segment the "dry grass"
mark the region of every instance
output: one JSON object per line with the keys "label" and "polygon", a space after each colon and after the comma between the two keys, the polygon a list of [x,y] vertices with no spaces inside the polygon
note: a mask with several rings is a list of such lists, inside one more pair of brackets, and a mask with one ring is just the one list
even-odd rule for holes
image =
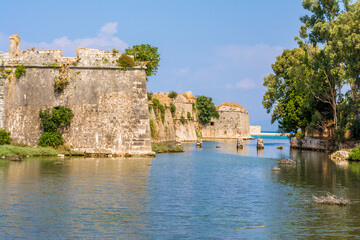
{"label": "dry grass", "polygon": [[218,111],[221,107],[239,108],[241,110],[245,111],[247,110],[243,108],[242,105],[241,105],[237,103],[223,102],[222,104],[216,107]]}
{"label": "dry grass", "polygon": [[349,199],[343,198],[338,198],[334,195],[332,195],[329,193],[327,193],[327,196],[323,196],[319,197],[313,196],[313,199],[314,203],[324,205],[334,205],[345,206],[349,204],[351,204],[350,203]]}

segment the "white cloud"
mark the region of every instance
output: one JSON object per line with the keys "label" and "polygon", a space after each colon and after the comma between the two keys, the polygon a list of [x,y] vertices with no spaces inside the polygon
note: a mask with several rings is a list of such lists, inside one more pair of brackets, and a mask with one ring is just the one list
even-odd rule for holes
{"label": "white cloud", "polygon": [[108,22],[110,23],[106,23],[100,30],[100,33],[112,35],[116,33],[117,33],[117,27],[118,23],[116,22]]}
{"label": "white cloud", "polygon": [[252,79],[248,78],[244,78],[246,79],[243,79],[235,83],[235,87],[237,88],[246,89],[250,89],[255,87],[255,83]]}
{"label": "white cloud", "polygon": [[185,75],[189,73],[190,71],[191,70],[187,67],[185,68],[183,68],[174,70],[175,74],[178,75]]}
{"label": "white cloud", "polygon": [[225,87],[225,88],[230,89],[235,89],[233,88],[240,89],[248,89],[255,88],[256,86],[255,82],[250,78],[246,78],[241,80],[237,82],[236,81],[234,85],[230,84],[226,84]]}
{"label": "white cloud", "polygon": [[114,36],[118,31],[117,27],[119,23],[115,22],[109,22],[104,25],[100,30],[96,37],[79,38],[72,40],[65,36],[55,39],[50,42],[32,43],[27,42],[22,40],[22,49],[30,48],[34,46],[38,49],[61,49],[64,56],[75,56],[76,47],[86,47],[99,49],[104,50],[110,50],[114,48],[124,50],[128,45],[118,37]]}

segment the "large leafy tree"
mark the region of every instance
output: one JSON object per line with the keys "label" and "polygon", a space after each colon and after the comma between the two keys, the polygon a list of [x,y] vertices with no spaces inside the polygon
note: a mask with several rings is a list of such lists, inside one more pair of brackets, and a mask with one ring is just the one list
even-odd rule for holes
{"label": "large leafy tree", "polygon": [[135,61],[142,61],[147,63],[147,68],[145,71],[147,78],[147,80],[149,76],[156,75],[156,74],[158,70],[160,59],[160,55],[158,52],[158,48],[152,46],[148,44],[143,44],[139,45],[135,45],[126,49],[125,50],[125,54],[129,55],[133,55]]}
{"label": "large leafy tree", "polygon": [[212,116],[213,117],[219,118],[219,114],[216,110],[216,108],[213,102],[211,97],[202,96],[198,96],[196,100],[196,105],[198,113],[198,118],[201,124],[208,124],[211,120]]}
{"label": "large leafy tree", "polygon": [[312,99],[308,92],[304,91],[304,85],[299,80],[303,73],[303,65],[305,58],[305,52],[302,48],[298,48],[291,50],[287,49],[283,51],[282,55],[278,56],[276,62],[272,65],[273,73],[264,78],[264,86],[268,88],[263,97],[263,105],[269,114],[272,110],[272,123],[279,121],[279,130],[282,132],[293,132],[300,128],[304,129],[309,122],[311,117],[311,110],[310,108]]}

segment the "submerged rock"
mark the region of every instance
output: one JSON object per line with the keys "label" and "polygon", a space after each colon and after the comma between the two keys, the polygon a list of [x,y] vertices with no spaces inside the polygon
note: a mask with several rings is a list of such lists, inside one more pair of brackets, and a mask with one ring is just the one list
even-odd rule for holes
{"label": "submerged rock", "polygon": [[331,160],[338,162],[339,161],[347,161],[349,158],[349,152],[345,150],[340,150],[335,152],[330,155]]}
{"label": "submerged rock", "polygon": [[318,204],[327,205],[334,205],[345,206],[349,204],[351,204],[350,203],[349,199],[343,198],[338,198],[334,195],[330,195],[328,192],[327,196],[323,196],[319,197],[313,196],[314,203]]}
{"label": "submerged rock", "polygon": [[11,161],[22,161],[23,159],[23,157],[21,156],[15,156],[11,158]]}
{"label": "submerged rock", "polygon": [[297,163],[293,160],[288,158],[286,159],[285,159],[278,161],[278,164],[280,164],[293,165]]}

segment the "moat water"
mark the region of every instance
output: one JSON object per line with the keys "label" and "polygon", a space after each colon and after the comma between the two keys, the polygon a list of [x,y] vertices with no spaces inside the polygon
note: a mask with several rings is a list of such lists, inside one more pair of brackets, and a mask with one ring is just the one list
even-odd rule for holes
{"label": "moat water", "polygon": [[[186,152],[177,154],[162,154],[153,159],[135,159],[31,158],[19,163],[0,159],[0,239],[199,239],[360,239],[360,163],[351,163],[345,168],[336,166],[324,153],[304,151],[290,151],[288,138],[264,138],[265,147],[264,151],[256,151],[256,141],[250,141],[241,152],[236,151],[234,141],[218,142],[204,142],[204,149],[196,149],[193,144],[185,144]],[[312,201],[312,196],[325,196],[328,192],[337,196],[349,198],[352,204],[345,207],[315,205]],[[282,167],[278,173],[272,171],[278,160],[289,156],[297,161],[296,167]],[[247,229],[240,228],[265,225],[265,228]],[[280,145],[284,145],[283,151],[276,148]]]}

